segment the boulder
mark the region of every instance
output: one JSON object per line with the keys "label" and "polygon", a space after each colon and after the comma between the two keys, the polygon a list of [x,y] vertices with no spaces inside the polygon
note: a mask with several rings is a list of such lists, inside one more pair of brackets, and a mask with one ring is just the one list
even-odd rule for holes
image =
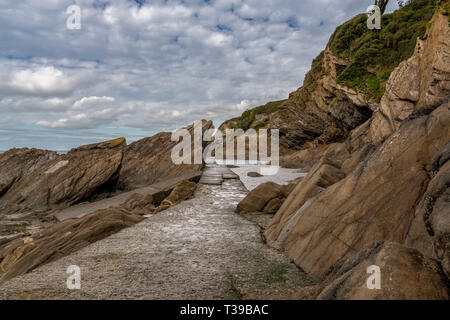
{"label": "boulder", "polygon": [[[435,109],[431,114],[404,122],[397,132],[392,135],[365,161],[342,180],[330,186],[316,197],[309,207],[302,211],[297,222],[287,236],[282,246],[293,261],[304,270],[318,277],[323,277],[332,265],[355,254],[374,241],[387,240],[404,243],[415,214],[415,209],[427,187],[434,156],[450,141],[450,111],[447,103]],[[312,195],[301,195],[309,191],[305,183],[309,180],[307,176],[296,188],[280,209],[266,232],[269,243],[274,242],[290,216],[301,209],[303,205]]]}
{"label": "boulder", "polygon": [[273,199],[279,198],[284,198],[284,194],[282,186],[272,182],[267,182],[260,185],[250,192],[237,206],[237,213],[245,213],[262,212],[268,203]]}
{"label": "boulder", "polygon": [[[450,296],[450,289],[447,281],[438,262],[422,254],[417,250],[403,246],[397,243],[387,241],[385,242],[377,242],[369,245],[357,254],[349,258],[341,264],[335,266],[327,277],[320,285],[304,288],[295,294],[294,298],[301,299],[340,300],[448,300]],[[369,289],[367,282],[371,283],[367,269],[371,266],[376,266],[380,268],[380,289]]]}
{"label": "boulder", "polygon": [[85,146],[70,150],[66,155],[50,156],[54,159],[44,162],[13,185],[1,199],[0,212],[7,214],[30,211],[39,212],[68,207],[73,204],[88,200],[92,197],[109,189],[117,180],[126,142],[123,138]]}
{"label": "boulder", "polygon": [[[124,156],[120,172],[118,187],[123,190],[131,190],[136,188],[145,186],[171,178],[202,170],[203,164],[184,164],[178,165],[174,164],[171,158],[172,149],[179,143],[171,140],[172,134],[168,132],[163,132],[151,137],[142,139],[127,146],[124,151]],[[211,121],[202,120],[203,127],[202,128],[203,132],[214,127]],[[186,128],[190,132],[192,139],[192,146],[191,150],[194,150],[193,143],[194,124]],[[205,142],[202,147],[205,147]]]}

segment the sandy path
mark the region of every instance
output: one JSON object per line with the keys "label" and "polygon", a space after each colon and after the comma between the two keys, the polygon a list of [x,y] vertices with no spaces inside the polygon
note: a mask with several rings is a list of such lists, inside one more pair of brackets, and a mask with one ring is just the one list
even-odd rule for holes
{"label": "sandy path", "polygon": [[[237,204],[247,193],[240,180],[224,180],[223,185],[199,185],[195,198],[151,217],[134,226],[93,244],[71,255],[37,269],[30,273],[10,280],[0,286],[0,298],[5,299],[26,298],[49,299],[228,299],[239,298],[242,292],[247,297],[285,298],[291,293],[291,289],[308,283],[308,278],[281,254],[266,246],[262,241],[259,228],[233,212]],[[67,270],[68,265],[79,265],[82,273],[81,290],[66,290]]]}

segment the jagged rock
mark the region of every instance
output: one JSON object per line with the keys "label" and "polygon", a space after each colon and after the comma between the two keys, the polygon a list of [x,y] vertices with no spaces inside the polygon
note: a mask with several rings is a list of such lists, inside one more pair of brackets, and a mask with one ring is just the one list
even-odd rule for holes
{"label": "jagged rock", "polygon": [[22,149],[12,149],[0,154],[0,197],[4,195],[13,185],[25,176],[44,163],[53,160],[57,156],[56,152],[36,149],[30,149],[24,148]]}
{"label": "jagged rock", "polygon": [[[319,285],[302,289],[294,297],[298,299],[343,300],[449,300],[450,292],[447,281],[437,261],[423,255],[415,249],[405,247],[397,243],[391,242],[377,242],[369,245],[360,252],[339,265],[335,266],[325,280]],[[370,276],[367,272],[367,268],[374,265],[380,267],[380,289],[368,289],[367,282]]]}
{"label": "jagged rock", "polygon": [[279,247],[284,240],[279,239],[282,232],[285,227],[290,224],[288,221],[297,220],[303,207],[308,200],[316,196],[327,187],[339,181],[345,176],[342,172],[338,164],[323,157],[320,162],[315,165],[308,173],[297,185],[283,203],[266,230],[265,235],[268,243],[274,245],[275,241],[277,243],[276,247]]}
{"label": "jagged rock", "polygon": [[67,207],[78,202],[87,200],[91,197],[108,189],[117,180],[126,141],[123,137],[115,140],[84,146],[70,150],[67,154],[58,156],[50,155],[53,159],[44,162],[13,185],[1,199],[0,210],[3,214],[32,211],[37,212],[47,211],[51,209]]}
{"label": "jagged rock", "polygon": [[[164,132],[159,133],[152,137],[146,138],[130,144],[125,148],[118,186],[120,189],[129,190],[148,185],[161,181],[168,178],[180,176],[184,174],[201,170],[203,166],[202,164],[189,164],[175,165],[172,160],[171,155],[172,149],[178,142],[171,141],[171,133]],[[203,132],[214,127],[211,121],[202,120],[203,126]],[[185,128],[190,131],[193,140],[194,125]],[[194,142],[192,139],[192,150],[194,150],[193,144]]]}
{"label": "jagged rock", "polygon": [[[448,105],[442,105],[429,115],[404,122],[400,129],[385,141],[371,156],[344,179],[334,184],[319,194],[309,207],[303,210],[297,222],[287,236],[282,246],[298,266],[318,277],[323,276],[332,265],[358,252],[369,243],[380,240],[392,240],[400,243],[404,242],[410,225],[414,217],[415,206],[419,202],[429,180],[427,169],[430,170],[436,151],[444,147],[450,139],[450,111]],[[266,232],[269,243],[276,241],[279,234],[289,217],[302,208],[303,204],[313,195],[302,196],[299,192],[309,192],[305,184],[308,180],[307,176],[297,187],[281,208]]]}
{"label": "jagged rock", "polygon": [[411,58],[401,63],[392,73],[386,86],[386,91],[379,108],[374,115],[371,124],[370,131],[372,142],[378,144],[385,140],[388,136],[397,130],[403,121],[414,112],[439,105],[448,95],[450,91],[450,30],[447,17],[441,14],[436,14],[426,39],[417,41],[415,52]]}
{"label": "jagged rock", "polygon": [[143,220],[141,216],[131,211],[116,207],[101,210],[94,212],[79,219],[71,219],[60,222],[45,230],[28,238],[15,240],[0,249],[0,283],[11,278],[28,272],[39,266],[56,260],[119,231],[124,228],[129,227]]}
{"label": "jagged rock", "polygon": [[275,128],[281,128],[280,136],[290,141],[285,146],[289,149],[290,145],[302,145],[307,142],[316,140],[320,144],[326,144],[338,141],[346,137],[349,131],[357,127],[369,119],[377,105],[375,101],[367,100],[364,94],[337,84],[338,69],[346,65],[346,61],[337,57],[328,48],[317,58],[322,67],[320,74],[314,74],[314,68],[309,76],[317,78],[314,87],[303,86],[289,95],[289,99],[275,113],[271,114],[270,127]]}

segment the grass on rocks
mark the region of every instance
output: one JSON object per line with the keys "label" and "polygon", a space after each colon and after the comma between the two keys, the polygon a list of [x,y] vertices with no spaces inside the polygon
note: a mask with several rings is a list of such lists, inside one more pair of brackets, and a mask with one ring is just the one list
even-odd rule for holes
{"label": "grass on rocks", "polygon": [[[424,39],[431,20],[435,11],[440,5],[440,0],[414,0],[406,6],[390,14],[382,15],[382,30],[368,30],[366,23],[368,17],[364,14],[359,15],[338,27],[330,39],[328,46],[335,55],[347,60],[351,63],[338,75],[337,82],[348,87],[361,90],[368,97],[380,101],[385,91],[385,86],[392,71],[403,61],[411,57],[414,52],[417,38]],[[314,64],[311,72],[314,72]]]}
{"label": "grass on rocks", "polygon": [[287,279],[286,275],[289,269],[289,265],[286,263],[277,263],[270,266],[263,276],[262,280],[267,284],[281,283],[285,283]]}

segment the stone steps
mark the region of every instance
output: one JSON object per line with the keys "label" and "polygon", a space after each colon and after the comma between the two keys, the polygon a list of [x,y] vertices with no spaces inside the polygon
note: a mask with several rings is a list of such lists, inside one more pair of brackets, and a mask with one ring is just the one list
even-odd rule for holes
{"label": "stone steps", "polygon": [[200,184],[211,185],[221,185],[225,179],[236,179],[239,177],[238,176],[225,166],[215,165],[207,165],[204,170],[201,178],[199,182]]}

